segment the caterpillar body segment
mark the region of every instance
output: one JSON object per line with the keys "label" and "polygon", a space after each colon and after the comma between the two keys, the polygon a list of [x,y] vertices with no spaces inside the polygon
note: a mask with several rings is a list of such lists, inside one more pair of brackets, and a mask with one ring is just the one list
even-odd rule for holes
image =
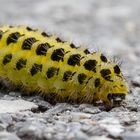
{"label": "caterpillar body segment", "polygon": [[53,100],[60,101],[76,101],[80,102],[93,103],[94,101],[101,100],[107,104],[112,106],[119,102],[120,103],[125,97],[128,92],[127,84],[121,71],[118,65],[114,63],[109,60],[100,52],[90,52],[86,49],[81,47],[77,48],[74,44],[67,42],[62,41],[61,39],[55,36],[49,35],[42,31],[34,30],[29,27],[21,26],[13,27],[9,26],[5,26],[0,28],[0,77],[7,80],[12,82],[13,84],[17,86],[21,85],[25,89],[31,92],[35,91],[40,93],[47,97],[54,97]]}

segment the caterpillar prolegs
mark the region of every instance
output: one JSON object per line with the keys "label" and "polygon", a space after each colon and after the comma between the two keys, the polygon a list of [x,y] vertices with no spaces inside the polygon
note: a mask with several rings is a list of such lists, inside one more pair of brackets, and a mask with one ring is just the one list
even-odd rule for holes
{"label": "caterpillar prolegs", "polygon": [[123,75],[118,65],[106,58],[106,56],[99,51],[95,52],[90,52],[89,50],[82,47],[77,47],[72,43],[64,41],[57,37],[38,30],[35,30],[29,27],[21,26],[14,27],[12,26],[5,26],[0,28],[0,77],[5,80],[5,79],[17,86],[21,86],[32,93],[34,91],[42,94],[47,97],[52,96],[52,100],[63,101],[71,101],[83,103],[92,103],[99,100],[103,101],[106,104],[113,106],[119,103],[125,99],[125,95],[128,93],[128,89],[127,84]]}

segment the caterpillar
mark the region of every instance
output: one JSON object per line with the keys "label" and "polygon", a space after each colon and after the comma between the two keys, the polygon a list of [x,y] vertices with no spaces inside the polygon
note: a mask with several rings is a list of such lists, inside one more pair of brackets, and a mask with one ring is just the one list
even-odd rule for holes
{"label": "caterpillar", "polygon": [[87,49],[83,47],[77,47],[72,43],[64,41],[58,37],[46,33],[40,30],[33,29],[27,26],[4,26],[0,28],[0,76],[2,80],[10,81],[14,86],[20,86],[30,92],[36,92],[41,94],[49,98],[52,97],[51,100],[55,100],[59,102],[64,101],[70,101],[84,103],[93,103],[100,100],[107,105],[111,106],[115,106],[119,104],[124,100],[126,95],[128,92],[128,88],[127,83],[120,69],[119,65],[112,61],[107,58],[104,54],[99,51],[91,52]]}

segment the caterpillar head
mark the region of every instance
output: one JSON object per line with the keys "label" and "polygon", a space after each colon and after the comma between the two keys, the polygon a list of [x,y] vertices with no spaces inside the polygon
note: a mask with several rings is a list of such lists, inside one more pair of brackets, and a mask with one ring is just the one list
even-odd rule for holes
{"label": "caterpillar head", "polygon": [[126,82],[124,77],[118,65],[114,65],[114,64],[112,65],[110,64],[108,65],[103,68],[101,68],[100,72],[101,78],[102,76],[101,81],[101,85],[99,93],[99,99],[106,103],[108,105],[112,107],[115,106],[119,106],[123,100],[124,100],[127,93],[128,93],[128,89],[127,82]]}

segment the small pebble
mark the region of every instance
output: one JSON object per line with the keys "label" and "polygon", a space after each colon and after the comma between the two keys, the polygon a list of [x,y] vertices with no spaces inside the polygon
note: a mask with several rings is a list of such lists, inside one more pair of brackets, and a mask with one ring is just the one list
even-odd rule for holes
{"label": "small pebble", "polygon": [[31,110],[33,108],[37,108],[37,104],[36,106],[34,103],[23,100],[11,100],[13,101],[7,100],[0,100],[0,113],[14,113],[25,110]]}
{"label": "small pebble", "polygon": [[89,140],[113,140],[110,138],[105,137],[107,136],[92,136],[94,137],[90,137]]}
{"label": "small pebble", "polygon": [[83,119],[89,119],[91,116],[91,114],[79,112],[71,112],[72,120],[73,121],[77,122],[78,121],[82,120]]}
{"label": "small pebble", "polygon": [[140,133],[136,132],[127,132],[123,134],[122,133],[121,138],[124,140],[140,140]]}
{"label": "small pebble", "polygon": [[1,132],[0,133],[0,140],[20,140],[20,138],[13,133],[3,132],[5,131]]}
{"label": "small pebble", "polygon": [[124,131],[124,127],[122,126],[117,118],[106,118],[98,122],[100,126],[101,127],[105,129],[111,136],[116,137],[120,136],[120,134]]}

